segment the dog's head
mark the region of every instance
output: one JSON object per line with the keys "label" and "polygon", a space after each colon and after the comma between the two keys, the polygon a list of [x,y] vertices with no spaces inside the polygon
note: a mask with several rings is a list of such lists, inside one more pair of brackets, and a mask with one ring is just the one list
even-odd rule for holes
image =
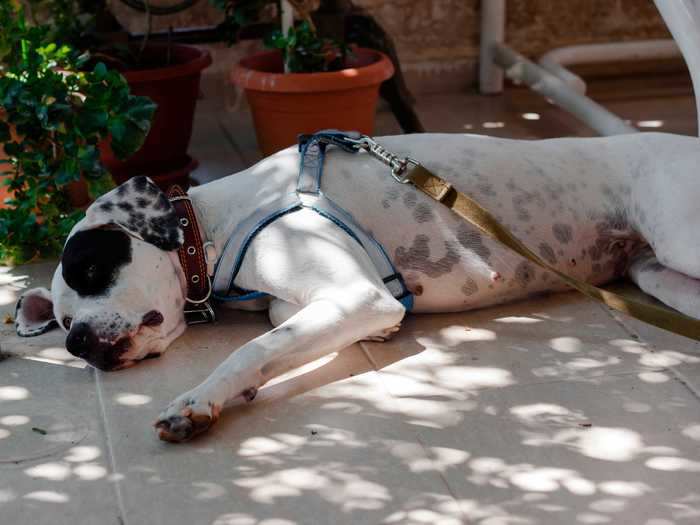
{"label": "dog's head", "polygon": [[186,283],[175,252],[184,241],[175,210],[163,192],[144,176],[132,179],[96,200],[87,210],[86,217],[73,228],[65,245],[60,264],[54,274],[50,292],[44,288],[35,288],[24,293],[17,305],[16,326],[19,336],[31,336],[41,334],[57,324],[67,332],[66,348],[74,355],[103,370],[114,370],[130,366],[145,358],[160,354],[186,329],[183,313]]}

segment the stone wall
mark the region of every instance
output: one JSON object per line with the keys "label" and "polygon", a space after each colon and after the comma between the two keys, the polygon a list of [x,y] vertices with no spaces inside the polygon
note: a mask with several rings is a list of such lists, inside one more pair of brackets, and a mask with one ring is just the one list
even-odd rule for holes
{"label": "stone wall", "polygon": [[[464,89],[474,85],[479,51],[479,27],[480,5],[483,0],[354,0],[354,4],[371,12],[394,38],[410,87],[417,93],[434,92]],[[506,41],[516,49],[527,56],[537,56],[554,47],[582,43],[651,38],[665,38],[669,35],[663,22],[651,0],[507,0]],[[203,0],[189,11],[170,17],[160,17],[155,20],[154,30],[170,27],[200,27],[216,23],[220,15]],[[111,0],[117,15],[123,23],[133,31],[144,30],[144,17],[121,4],[118,0]],[[172,0],[151,0],[153,4],[172,4]],[[224,52],[220,49],[217,54],[223,58]]]}

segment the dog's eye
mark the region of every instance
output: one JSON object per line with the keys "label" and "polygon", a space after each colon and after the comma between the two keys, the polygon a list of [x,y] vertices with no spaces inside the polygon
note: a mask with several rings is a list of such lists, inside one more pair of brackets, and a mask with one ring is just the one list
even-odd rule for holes
{"label": "dog's eye", "polygon": [[70,330],[70,329],[72,322],[73,319],[70,317],[64,317],[62,321],[63,325],[66,330]]}

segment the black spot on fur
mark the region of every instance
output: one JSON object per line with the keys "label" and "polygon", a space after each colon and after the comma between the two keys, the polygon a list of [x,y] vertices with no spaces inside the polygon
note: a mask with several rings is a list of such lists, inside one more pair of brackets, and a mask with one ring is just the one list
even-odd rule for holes
{"label": "black spot on fur", "polygon": [[573,234],[573,230],[571,226],[566,224],[559,223],[555,223],[552,227],[553,234],[558,241],[563,244],[568,244],[572,240]]}
{"label": "black spot on fur", "polygon": [[131,179],[131,183],[133,187],[136,191],[140,193],[145,192],[146,188],[150,186],[148,179],[144,176],[139,176]]}
{"label": "black spot on fur", "polygon": [[542,258],[547,262],[552,265],[556,264],[557,260],[553,249],[550,244],[544,243],[540,243],[539,248],[539,253]]}
{"label": "black spot on fur", "polygon": [[468,277],[465,283],[461,289],[462,293],[466,296],[470,296],[476,293],[479,289],[478,285],[475,280],[470,277]]}
{"label": "black spot on fur", "polygon": [[70,238],[66,244],[61,260],[62,266],[62,274],[65,282],[81,296],[103,295],[115,282],[121,267],[131,262],[131,238],[124,232],[119,230],[91,229],[78,232]]}
{"label": "black spot on fur", "polygon": [[150,203],[150,201],[144,198],[140,197],[136,199],[136,203],[138,207],[143,208],[147,207]]}
{"label": "black spot on fur", "polygon": [[412,191],[408,191],[405,195],[404,194],[403,201],[406,207],[412,208],[416,204],[417,200],[417,196],[416,192]]}
{"label": "black spot on fur", "polygon": [[133,206],[131,203],[127,202],[118,202],[117,207],[124,211],[128,212],[132,210],[133,210]]}
{"label": "black spot on fur", "polygon": [[114,206],[113,202],[109,201],[106,201],[100,205],[100,209],[106,212],[111,212]]}
{"label": "black spot on fur", "polygon": [[417,223],[421,223],[430,222],[434,220],[434,215],[432,210],[427,204],[421,203],[414,208],[413,215],[414,219]]}
{"label": "black spot on fur", "polygon": [[459,255],[450,243],[445,243],[446,254],[438,260],[430,260],[429,238],[425,235],[417,235],[414,240],[412,246],[408,248],[404,247],[397,248],[395,252],[395,262],[396,266],[404,270],[416,270],[430,277],[435,278],[450,272],[453,267],[459,260]]}
{"label": "black spot on fur", "polygon": [[481,259],[485,262],[488,263],[491,253],[489,248],[483,244],[483,240],[481,234],[477,231],[474,230],[463,224],[460,224],[457,231],[457,239],[464,248],[473,252]]}
{"label": "black spot on fur", "polygon": [[530,263],[526,261],[522,261],[515,269],[515,280],[521,287],[525,288],[535,277],[535,271],[533,267]]}

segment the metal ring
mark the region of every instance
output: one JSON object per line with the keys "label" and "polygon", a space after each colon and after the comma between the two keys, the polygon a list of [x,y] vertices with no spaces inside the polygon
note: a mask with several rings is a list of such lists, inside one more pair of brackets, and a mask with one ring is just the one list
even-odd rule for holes
{"label": "metal ring", "polygon": [[209,275],[207,275],[208,287],[207,293],[205,297],[202,299],[196,300],[190,299],[188,296],[186,299],[187,302],[191,304],[200,304],[204,303],[209,300],[210,297],[212,293],[212,288],[211,279]]}
{"label": "metal ring", "polygon": [[189,246],[187,249],[187,253],[190,255],[194,255],[196,252],[196,248],[193,246]]}
{"label": "metal ring", "polygon": [[187,218],[183,217],[181,219],[180,217],[180,222],[181,226],[186,227],[189,225],[189,221]]}
{"label": "metal ring", "polygon": [[191,278],[192,283],[196,284],[199,283],[200,279],[199,275],[194,274]]}

